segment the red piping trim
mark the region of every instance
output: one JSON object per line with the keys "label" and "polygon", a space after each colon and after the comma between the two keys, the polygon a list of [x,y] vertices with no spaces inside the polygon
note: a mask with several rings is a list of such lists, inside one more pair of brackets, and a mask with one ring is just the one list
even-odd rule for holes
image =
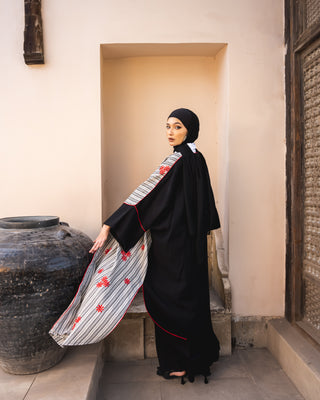
{"label": "red piping trim", "polygon": [[54,324],[50,330],[52,330],[54,327],[67,311],[70,309],[74,302],[80,289],[80,285],[81,286],[87,272],[89,267],[93,261],[94,260],[94,256],[93,256],[91,261],[86,269],[85,273],[84,274],[80,284],[79,285],[78,289],[72,301],[68,307]]}
{"label": "red piping trim", "polygon": [[[135,204],[135,205],[139,204],[142,200],[152,192],[158,185],[167,174],[164,174],[157,184],[155,185],[153,189],[149,192],[140,200],[136,203]],[[170,168],[171,169],[167,172],[169,172],[172,168],[182,157],[182,154],[174,163]],[[130,206],[132,206],[132,204],[129,204],[125,202],[123,203]],[[135,193],[133,192],[132,192],[129,197],[130,197],[132,193]],[[161,167],[162,163],[160,166]]]}
{"label": "red piping trim", "polygon": [[184,340],[188,340],[187,338],[174,334],[165,329],[155,321],[149,312],[146,305],[144,294],[144,289],[142,284],[143,297],[145,306],[145,307],[150,317],[155,324],[160,328],[167,333],[171,335],[179,338]]}
{"label": "red piping trim", "polygon": [[137,215],[140,225],[143,231],[146,232],[146,231],[143,226],[140,219],[138,210],[136,206],[137,205],[134,205]]}

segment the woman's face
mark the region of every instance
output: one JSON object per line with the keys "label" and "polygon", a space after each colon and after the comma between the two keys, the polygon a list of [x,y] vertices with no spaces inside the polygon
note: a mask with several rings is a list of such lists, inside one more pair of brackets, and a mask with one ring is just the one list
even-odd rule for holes
{"label": "woman's face", "polygon": [[171,146],[175,146],[179,145],[183,142],[186,137],[188,132],[186,128],[180,120],[174,117],[170,117],[167,121],[166,126],[166,130],[167,136],[169,143]]}

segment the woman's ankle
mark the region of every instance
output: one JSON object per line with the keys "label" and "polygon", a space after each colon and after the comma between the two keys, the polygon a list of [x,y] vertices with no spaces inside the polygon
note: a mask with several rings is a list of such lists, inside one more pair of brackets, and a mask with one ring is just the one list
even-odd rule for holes
{"label": "woman's ankle", "polygon": [[172,371],[174,372],[170,372],[170,376],[178,376],[180,377],[185,375],[186,373],[186,371]]}

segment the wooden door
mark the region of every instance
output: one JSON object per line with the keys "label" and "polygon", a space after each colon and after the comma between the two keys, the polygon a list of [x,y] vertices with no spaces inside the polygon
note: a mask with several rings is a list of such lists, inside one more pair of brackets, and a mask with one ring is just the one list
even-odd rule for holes
{"label": "wooden door", "polygon": [[286,0],[286,42],[287,46],[286,65],[287,129],[287,263],[286,314],[287,318],[300,327],[320,344],[320,0]]}

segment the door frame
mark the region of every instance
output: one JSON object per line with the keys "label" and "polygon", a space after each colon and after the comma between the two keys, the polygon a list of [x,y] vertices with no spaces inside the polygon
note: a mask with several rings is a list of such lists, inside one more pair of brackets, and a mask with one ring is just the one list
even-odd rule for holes
{"label": "door frame", "polygon": [[286,248],[286,283],[285,306],[285,316],[292,323],[305,330],[302,322],[302,302],[303,298],[302,275],[303,246],[303,150],[304,131],[303,126],[303,107],[301,78],[302,74],[301,65],[302,52],[320,37],[320,25],[316,25],[304,30],[304,2],[298,2],[294,0],[285,0],[285,41],[287,48],[285,60],[286,118],[286,139],[287,145],[286,168],[286,188],[287,194],[286,217],[287,221]]}

